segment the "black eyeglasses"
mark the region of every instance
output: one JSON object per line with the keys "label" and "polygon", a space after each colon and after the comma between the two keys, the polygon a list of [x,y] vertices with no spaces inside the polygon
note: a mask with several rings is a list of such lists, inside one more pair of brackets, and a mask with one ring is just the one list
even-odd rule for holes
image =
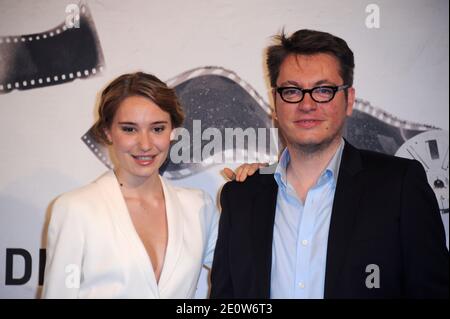
{"label": "black eyeglasses", "polygon": [[274,89],[279,93],[282,100],[287,103],[298,103],[302,101],[306,93],[309,93],[311,97],[315,102],[320,103],[326,103],[332,100],[337,92],[341,90],[347,89],[350,85],[343,85],[339,86],[321,86],[315,87],[311,89],[303,89],[296,87],[278,87]]}

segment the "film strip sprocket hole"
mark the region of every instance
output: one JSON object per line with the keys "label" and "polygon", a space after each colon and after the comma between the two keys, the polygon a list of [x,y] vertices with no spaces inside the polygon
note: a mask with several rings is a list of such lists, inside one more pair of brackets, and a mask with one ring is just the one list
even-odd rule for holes
{"label": "film strip sprocket hole", "polygon": [[0,37],[0,94],[5,94],[15,90],[26,90],[56,85],[73,81],[77,79],[83,79],[95,76],[102,72],[105,66],[103,54],[92,17],[86,3],[81,5],[79,23],[76,28],[68,28],[65,21],[52,29],[39,33],[15,36]]}

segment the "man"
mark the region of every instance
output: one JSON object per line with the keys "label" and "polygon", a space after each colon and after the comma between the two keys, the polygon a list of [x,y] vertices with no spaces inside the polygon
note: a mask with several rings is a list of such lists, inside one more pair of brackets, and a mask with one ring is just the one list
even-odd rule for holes
{"label": "man", "polygon": [[424,170],[419,162],[357,149],[344,140],[342,135],[346,117],[351,115],[355,96],[353,81],[354,57],[345,41],[328,33],[309,30],[299,30],[289,37],[282,35],[278,37],[280,43],[269,47],[267,61],[275,106],[274,116],[287,144],[274,174],[255,174],[243,183],[231,182],[225,185],[221,194],[222,213],[211,278],[211,298],[449,298],[449,262],[444,230],[435,196],[428,184]]}

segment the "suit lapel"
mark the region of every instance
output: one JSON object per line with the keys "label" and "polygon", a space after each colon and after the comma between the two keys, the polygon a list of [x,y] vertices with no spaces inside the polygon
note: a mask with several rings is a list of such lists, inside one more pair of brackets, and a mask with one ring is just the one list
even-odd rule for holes
{"label": "suit lapel", "polygon": [[358,150],[346,142],[344,147],[334,199],[328,239],[325,285],[324,298],[336,298],[340,296],[339,285],[339,279],[342,268],[354,229],[354,224],[358,210],[358,206],[363,188],[356,178],[357,173],[362,170],[362,164],[360,154]]}
{"label": "suit lapel", "polygon": [[253,271],[254,277],[253,282],[254,292],[261,298],[270,298],[270,280],[271,274],[272,252],[273,228],[275,215],[277,194],[278,188],[275,180],[273,174],[261,175],[261,185],[258,192],[256,192],[253,201],[254,203],[252,211],[252,237],[254,250]]}

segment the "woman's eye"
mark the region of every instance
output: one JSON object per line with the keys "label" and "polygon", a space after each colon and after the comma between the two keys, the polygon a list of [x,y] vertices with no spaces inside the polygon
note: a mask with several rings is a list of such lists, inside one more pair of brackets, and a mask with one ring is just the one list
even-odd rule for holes
{"label": "woman's eye", "polygon": [[154,127],[153,129],[155,133],[162,133],[165,129],[165,127],[163,126],[157,126],[159,127]]}
{"label": "woman's eye", "polygon": [[122,131],[129,133],[133,132],[136,130],[132,127],[124,126],[120,128],[122,129]]}

